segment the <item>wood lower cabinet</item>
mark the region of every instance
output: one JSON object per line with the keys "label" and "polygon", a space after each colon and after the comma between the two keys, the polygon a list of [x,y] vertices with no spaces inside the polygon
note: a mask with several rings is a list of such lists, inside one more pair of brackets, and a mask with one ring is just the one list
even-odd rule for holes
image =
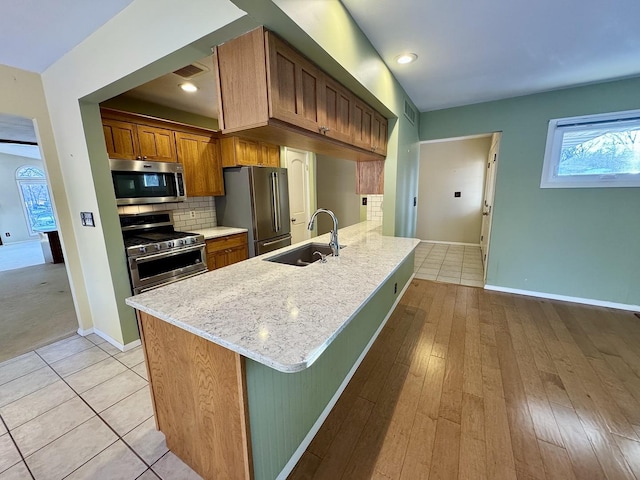
{"label": "wood lower cabinet", "polygon": [[171,130],[136,124],[136,123],[103,118],[103,130],[109,158],[118,159],[177,162],[175,143]]}
{"label": "wood lower cabinet", "polygon": [[248,259],[248,237],[246,233],[242,233],[206,240],[207,262],[207,266],[210,271]]}
{"label": "wood lower cabinet", "polygon": [[186,190],[189,196],[219,196],[224,195],[224,185],[219,140],[209,136],[197,135],[179,132],[175,132],[175,144],[177,145],[178,159],[184,166]]}
{"label": "wood lower cabinet", "polygon": [[[219,122],[224,134],[238,133],[257,141],[264,140],[332,156],[357,160],[381,160],[386,149],[386,119],[278,36],[261,27],[216,47],[214,52],[216,75],[219,92]],[[384,128],[377,124],[373,117],[384,121]]]}
{"label": "wood lower cabinet", "polygon": [[261,166],[280,167],[280,147],[269,143],[251,140],[235,136],[229,136],[221,138],[222,164],[223,167],[243,166]]}

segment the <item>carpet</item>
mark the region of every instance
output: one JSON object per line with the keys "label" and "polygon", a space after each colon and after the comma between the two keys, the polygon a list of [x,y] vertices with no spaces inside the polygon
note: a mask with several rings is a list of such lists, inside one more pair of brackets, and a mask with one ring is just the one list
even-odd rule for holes
{"label": "carpet", "polygon": [[0,272],[0,362],[71,335],[77,331],[78,324],[68,281],[65,265],[48,263],[4,272]]}

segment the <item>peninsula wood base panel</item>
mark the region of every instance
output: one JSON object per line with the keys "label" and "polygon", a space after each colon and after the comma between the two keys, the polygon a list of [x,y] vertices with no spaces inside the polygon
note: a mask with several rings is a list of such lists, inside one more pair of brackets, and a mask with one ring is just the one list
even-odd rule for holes
{"label": "peninsula wood base panel", "polygon": [[139,326],[144,349],[157,427],[165,434],[168,448],[205,479],[253,479],[250,439],[246,401],[246,389],[244,369],[245,359],[238,354],[143,312],[138,311]]}

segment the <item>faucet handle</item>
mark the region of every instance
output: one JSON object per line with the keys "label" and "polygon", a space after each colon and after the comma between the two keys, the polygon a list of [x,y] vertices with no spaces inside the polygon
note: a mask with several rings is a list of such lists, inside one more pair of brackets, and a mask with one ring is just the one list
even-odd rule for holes
{"label": "faucet handle", "polygon": [[315,251],[314,253],[313,251],[313,255],[317,255],[316,254],[320,255],[320,262],[323,263],[327,263],[326,257],[327,256],[319,251]]}

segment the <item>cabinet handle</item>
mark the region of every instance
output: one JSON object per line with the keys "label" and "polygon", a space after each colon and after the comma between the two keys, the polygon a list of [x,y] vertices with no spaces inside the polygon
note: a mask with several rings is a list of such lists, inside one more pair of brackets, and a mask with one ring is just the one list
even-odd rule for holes
{"label": "cabinet handle", "polygon": [[143,158],[141,156],[137,156],[136,158],[137,160],[141,160]]}

